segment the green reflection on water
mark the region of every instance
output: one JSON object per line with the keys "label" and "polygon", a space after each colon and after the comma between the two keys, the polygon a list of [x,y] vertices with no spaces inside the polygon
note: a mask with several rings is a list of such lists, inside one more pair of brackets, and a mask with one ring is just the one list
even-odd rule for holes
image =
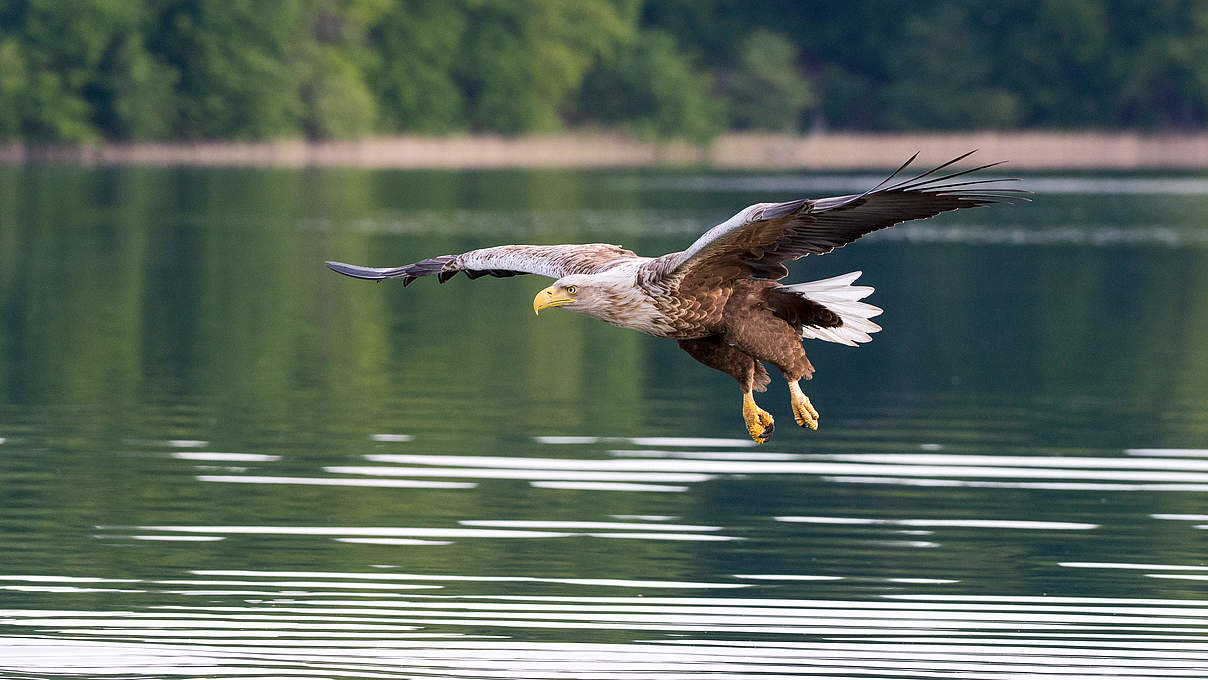
{"label": "green reflection on water", "polygon": [[[932,552],[828,538],[830,530],[765,525],[776,514],[945,514],[1022,517],[1094,514],[1101,500],[1080,492],[1006,492],[835,484],[807,478],[723,479],[682,494],[556,493],[516,481],[483,482],[466,492],[197,483],[197,467],[166,457],[165,439],[204,440],[208,449],[285,455],[281,464],[247,466],[253,472],[317,477],[325,466],[363,464],[362,454],[396,450],[479,455],[608,457],[611,445],[571,450],[533,443],[541,435],[743,437],[737,391],[729,378],[696,364],[673,345],[560,312],[533,318],[530,296],[545,283],[534,277],[376,285],[337,277],[321,265],[326,258],[382,266],[504,242],[611,241],[650,255],[684,247],[702,230],[751,202],[793,197],[754,189],[643,188],[647,181],[677,179],[668,172],[414,172],[60,168],[0,169],[0,392],[10,568],[143,573],[230,565],[358,566],[399,556],[380,547],[284,538],[167,546],[93,538],[98,526],[231,524],[448,527],[466,519],[599,518],[603,515],[665,515],[752,532],[756,539],[734,547],[661,541],[591,542],[466,541],[449,550],[400,553],[425,570],[576,575],[645,574],[706,580],[741,573],[913,574],[1033,590],[1070,585],[1057,559],[1114,559],[1118,553],[1186,560],[1187,527],[1142,521],[1148,512],[1197,512],[1196,494],[1114,497],[1106,512],[1119,533],[1100,545],[1055,536],[993,542],[975,536]],[[1128,447],[1197,447],[1208,441],[1208,264],[1202,237],[1175,244],[1147,240],[1141,237],[1104,243],[985,243],[974,240],[875,238],[795,266],[794,282],[863,269],[885,330],[863,349],[809,344],[819,377],[807,389],[824,414],[818,434],[793,429],[782,382],[760,399],[782,424],[770,451],[805,453],[865,451],[912,452],[927,444],[970,453],[1117,454]],[[1087,194],[1056,194],[1030,205],[965,212],[936,222],[954,229],[1125,230],[1165,225],[1194,236],[1208,205],[1203,194],[1130,201]],[[406,447],[372,442],[375,432],[415,435]],[[1178,583],[1146,583],[1156,592],[1178,592]]]}

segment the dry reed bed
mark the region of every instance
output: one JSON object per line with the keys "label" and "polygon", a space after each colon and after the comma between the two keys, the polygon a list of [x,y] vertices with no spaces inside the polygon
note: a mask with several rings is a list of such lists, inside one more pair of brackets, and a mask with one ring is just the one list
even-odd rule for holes
{"label": "dry reed bed", "polygon": [[168,143],[112,143],[76,146],[0,146],[0,163],[63,163],[91,165],[339,167],[390,168],[579,168],[674,166],[707,166],[724,169],[871,169],[891,166],[918,150],[927,162],[955,156],[975,148],[981,151],[975,158],[990,160],[1008,159],[1013,169],[1208,169],[1208,133],[1145,135],[1134,133],[1090,132],[974,132],[888,134],[825,133],[798,135],[732,133],[723,135],[706,145],[677,142],[655,142],[616,134],[582,133],[513,137],[482,135],[439,137],[383,137],[352,141],[296,141]]}

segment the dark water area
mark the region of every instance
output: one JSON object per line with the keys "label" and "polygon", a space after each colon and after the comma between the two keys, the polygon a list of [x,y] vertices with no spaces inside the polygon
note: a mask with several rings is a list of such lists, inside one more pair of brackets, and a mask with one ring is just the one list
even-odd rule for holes
{"label": "dark water area", "polygon": [[354,170],[93,169],[0,167],[0,678],[809,678],[1208,677],[1208,178],[1170,175],[1028,175],[1034,203],[962,211],[876,233],[829,255],[797,261],[787,282],[810,281],[861,269],[884,330],[859,349],[807,340],[817,375],[803,386],[822,414],[819,432],[796,428],[780,378],[757,400],[778,419],[775,439],[758,447],[745,436],[736,384],[662,341],[556,310],[533,317],[531,297],[549,282],[539,277],[374,284],[340,277],[322,267],[327,258],[381,267],[501,243],[614,242],[650,256],[684,248],[700,233],[752,202],[852,193],[877,183],[879,174],[746,174],[646,171],[387,172]]}

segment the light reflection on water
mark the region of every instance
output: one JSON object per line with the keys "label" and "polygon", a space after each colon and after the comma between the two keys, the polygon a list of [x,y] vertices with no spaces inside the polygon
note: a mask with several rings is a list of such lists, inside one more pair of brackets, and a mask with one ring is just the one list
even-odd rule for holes
{"label": "light reflection on water", "polygon": [[[715,581],[518,574],[416,572],[381,564],[371,571],[233,568],[185,569],[173,577],[127,578],[41,574],[0,574],[0,592],[11,593],[0,620],[9,631],[0,641],[0,670],[57,676],[358,677],[725,677],[937,677],[982,678],[1050,674],[1065,677],[1202,677],[1208,667],[1208,599],[1047,596],[943,593],[969,579],[915,575],[805,572],[715,572]],[[871,543],[895,554],[926,549],[958,554],[994,531],[1001,542],[1011,534],[1103,536],[1098,540],[1113,542],[1122,529],[1094,522],[957,514],[946,516],[775,515],[733,526],[686,522],[678,515],[633,514],[564,519],[458,519],[451,526],[154,525],[94,527],[97,542],[252,539],[257,550],[270,549],[272,539],[366,541],[381,548],[456,551],[468,541],[603,540],[778,542],[776,526],[812,526],[815,546],[836,539],[848,550]],[[697,484],[723,480],[757,489],[761,479],[807,476],[826,486],[844,487],[830,475],[834,463],[895,467],[894,475],[982,475],[988,461],[1025,477],[1041,469],[1075,477],[1088,470],[1164,470],[1172,474],[1198,474],[1203,461],[1159,451],[1114,456],[986,456],[966,454],[793,454],[736,453],[726,441],[711,451],[707,440],[625,442],[634,445],[684,447],[613,450],[619,439],[538,439],[536,446],[583,447],[585,457],[446,456],[393,453],[361,454],[369,463],[401,463],[453,478],[472,472],[508,470],[526,474],[481,477],[484,483],[509,483],[550,472],[673,470],[702,475]],[[1134,571],[1146,578],[1204,579],[1202,565],[1064,561],[1053,568],[1104,574]],[[186,465],[234,459],[273,467],[289,460],[281,455],[169,452],[167,456]],[[1208,522],[1204,514],[1153,514],[1152,522]],[[314,476],[366,473],[357,466],[326,466]],[[446,494],[476,493],[482,486],[431,487]],[[244,483],[276,486],[279,478],[247,474]],[[52,606],[55,597],[95,606],[72,609]],[[926,534],[929,540],[893,538],[895,532]],[[621,635],[629,642],[593,641]]]}
{"label": "light reflection on water", "polygon": [[861,350],[808,346],[820,372],[807,391],[824,412],[820,432],[796,431],[777,386],[759,398],[783,425],[766,447],[744,438],[730,380],[704,371],[670,347],[567,315],[531,319],[532,282],[521,279],[398,288],[337,280],[316,264],[329,257],[371,264],[513,240],[621,240],[646,253],[681,247],[704,226],[774,192],[844,193],[867,184],[865,176],[748,177],[701,175],[107,171],[0,171],[0,673],[0,677],[605,678],[1208,678],[1208,603],[1203,549],[1208,485],[1208,306],[1190,294],[1205,284],[1204,182],[1201,178],[1037,177],[1029,211],[979,211],[895,230],[799,268],[795,281],[865,268],[892,323]]}
{"label": "light reflection on water", "polygon": [[[655,594],[665,588],[710,587],[706,584],[418,575],[414,574],[200,571],[199,576],[259,577],[281,589],[277,595],[228,607],[200,603],[159,606],[156,611],[19,609],[0,611],[3,623],[37,633],[6,638],[4,667],[28,673],[138,675],[145,678],[184,674],[220,677],[260,673],[312,678],[373,672],[366,677],[408,677],[467,673],[474,677],[608,677],[638,673],[645,677],[745,677],[775,673],[794,676],[883,674],[894,677],[1001,677],[1002,673],[1145,677],[1195,677],[1204,672],[1208,643],[1208,608],[1191,601],[1114,598],[1032,598],[895,595],[869,600],[756,597],[681,597]],[[642,590],[639,596],[539,596],[476,594],[397,594],[383,600],[380,592],[348,592],[376,585],[408,590],[415,585],[380,581],[418,579],[452,582],[548,582]],[[508,639],[523,629],[596,632],[627,631],[648,637],[627,643],[547,642]],[[199,589],[171,592],[208,598],[226,579],[188,581]],[[321,582],[336,593],[305,590]],[[663,637],[706,634],[706,639]],[[29,577],[42,583],[54,577]]]}

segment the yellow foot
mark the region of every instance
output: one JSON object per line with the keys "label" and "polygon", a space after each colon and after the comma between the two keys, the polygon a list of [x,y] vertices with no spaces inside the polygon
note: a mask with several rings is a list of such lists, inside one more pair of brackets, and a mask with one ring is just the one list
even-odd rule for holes
{"label": "yellow foot", "polygon": [[819,426],[819,415],[807,396],[802,393],[799,386],[795,383],[790,383],[790,396],[791,404],[795,419],[798,425],[802,427],[807,427],[813,430],[817,430]]}
{"label": "yellow foot", "polygon": [[763,444],[771,438],[774,430],[774,420],[772,415],[757,406],[750,392],[744,393],[743,414],[748,432],[754,441],[759,444]]}

